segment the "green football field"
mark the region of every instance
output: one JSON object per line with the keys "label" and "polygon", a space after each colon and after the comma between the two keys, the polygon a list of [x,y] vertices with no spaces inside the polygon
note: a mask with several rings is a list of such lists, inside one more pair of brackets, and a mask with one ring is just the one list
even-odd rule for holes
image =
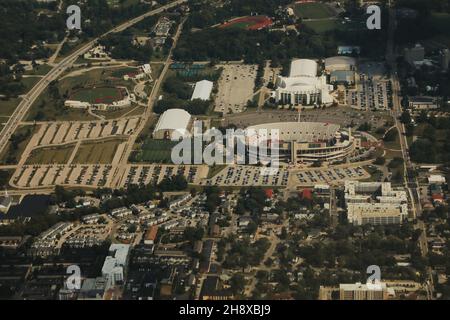
{"label": "green football field", "polygon": [[303,3],[299,4],[295,4],[294,11],[297,16],[300,17],[304,19],[322,19],[329,18],[334,16],[334,13],[332,9],[325,4],[321,3]]}
{"label": "green football field", "polygon": [[81,89],[75,92],[70,98],[72,100],[86,102],[93,104],[104,103],[108,104],[122,99],[123,97],[120,89],[112,87],[103,87],[99,88],[87,88]]}
{"label": "green football field", "polygon": [[171,163],[171,155],[172,149],[176,144],[176,142],[165,140],[152,140],[148,139],[143,145],[136,158],[139,162],[162,163]]}

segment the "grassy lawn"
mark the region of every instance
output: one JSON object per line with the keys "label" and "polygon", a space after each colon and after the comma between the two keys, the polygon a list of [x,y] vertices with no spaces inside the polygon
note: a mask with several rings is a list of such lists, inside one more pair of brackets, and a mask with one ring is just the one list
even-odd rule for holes
{"label": "grassy lawn", "polygon": [[18,128],[15,132],[13,136],[17,138],[18,143],[14,146],[10,140],[0,156],[0,164],[17,164],[22,154],[29,142],[34,133],[39,129],[39,126],[23,126]]}
{"label": "grassy lawn", "polygon": [[377,182],[381,181],[383,174],[379,169],[373,166],[367,166],[363,168],[372,176],[370,178],[362,180],[360,181],[367,182]]}
{"label": "grassy lawn", "polygon": [[[71,77],[67,77],[58,81],[58,88],[61,98],[58,102],[50,96],[48,89],[38,98],[30,109],[28,120],[48,121],[57,120],[69,121],[78,120],[95,120],[95,117],[91,116],[86,110],[80,110],[68,108],[63,105],[66,95],[71,97],[75,92],[75,98],[87,99],[94,102],[97,99],[103,99],[103,101],[113,100],[118,91],[115,87],[118,86],[127,87],[131,93],[134,86],[133,81],[124,81],[122,78],[114,77],[112,73],[131,68],[112,68],[110,69],[95,69],[77,76]],[[94,89],[88,88],[93,86],[98,86]],[[133,107],[125,109],[128,111]]]}
{"label": "grassy lawn", "polygon": [[24,86],[25,88],[24,93],[26,93],[33,88],[36,83],[42,78],[38,77],[24,77],[26,78],[22,78],[21,82]]}
{"label": "grassy lawn", "polygon": [[43,94],[41,94],[30,109],[27,118],[28,121],[53,121],[57,120],[64,121],[73,121],[77,120],[81,121],[86,120],[96,120],[96,118],[92,116],[85,110],[68,108],[63,105],[64,101],[59,102],[52,99],[49,94],[48,89],[46,89]]}
{"label": "grassy lawn", "polygon": [[228,166],[224,165],[214,165],[216,166],[209,167],[209,169],[207,177],[208,179],[212,178],[219,173]]}
{"label": "grassy lawn", "polygon": [[138,106],[132,106],[134,107],[110,111],[95,111],[95,114],[97,114],[104,117],[105,119],[109,120],[113,119],[117,119],[126,115],[127,116],[137,116],[142,115],[144,111],[144,107]]}
{"label": "grassy lawn", "polygon": [[335,29],[341,28],[341,23],[337,20],[325,20],[321,21],[307,21],[303,22],[306,26],[312,29],[316,32],[318,33],[322,33]]}
{"label": "grassy lawn", "polygon": [[9,181],[11,177],[14,172],[14,170],[0,170],[0,188],[4,188],[8,186],[9,182]]}
{"label": "grassy lawn", "polygon": [[121,100],[123,98],[123,94],[121,90],[117,88],[113,87],[96,87],[94,88],[85,88],[74,92],[70,97],[71,100],[81,101],[84,102],[88,102],[92,104],[97,103],[106,103],[108,104],[117,101]]}
{"label": "grassy lawn", "polygon": [[33,70],[25,72],[25,75],[46,75],[52,68],[52,67],[46,64],[36,66]]}
{"label": "grassy lawn", "polygon": [[75,156],[73,163],[84,164],[110,164],[114,157],[118,147],[123,141],[116,139],[105,139],[99,141],[83,143],[78,150]]}
{"label": "grassy lawn", "polygon": [[74,144],[56,148],[41,148],[33,151],[30,156],[27,160],[26,164],[63,164],[67,163],[74,149]]}
{"label": "grassy lawn", "polygon": [[147,139],[144,143],[140,149],[134,156],[136,162],[164,163],[172,163],[171,158],[172,148],[178,143],[174,142],[165,140],[159,140]]}
{"label": "grassy lawn", "polygon": [[302,18],[305,19],[322,19],[332,17],[334,16],[334,13],[332,9],[325,4],[321,3],[299,3],[301,4],[296,4],[294,7],[294,12],[297,16]]}
{"label": "grassy lawn", "polygon": [[0,98],[0,116],[10,116],[14,111],[16,107],[17,107],[21,100],[20,98],[12,98],[8,100],[1,100]]}

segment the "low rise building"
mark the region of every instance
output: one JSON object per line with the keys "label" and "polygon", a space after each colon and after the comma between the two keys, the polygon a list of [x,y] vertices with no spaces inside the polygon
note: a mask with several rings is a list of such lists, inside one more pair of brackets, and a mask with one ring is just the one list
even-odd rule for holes
{"label": "low rise building", "polygon": [[413,110],[430,110],[439,108],[439,106],[437,98],[433,97],[425,96],[412,96],[414,97],[409,97],[409,107]]}

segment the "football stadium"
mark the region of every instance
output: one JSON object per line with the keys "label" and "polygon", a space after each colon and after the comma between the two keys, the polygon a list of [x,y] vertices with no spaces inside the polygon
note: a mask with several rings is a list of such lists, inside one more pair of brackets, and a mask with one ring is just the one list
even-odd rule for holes
{"label": "football stadium", "polygon": [[339,125],[319,122],[280,122],[278,123],[262,124],[248,127],[246,131],[252,131],[257,133],[260,141],[264,141],[264,137],[271,141],[271,130],[278,130],[279,140],[279,159],[280,163],[291,164],[310,164],[322,162],[333,162],[343,160],[347,157],[352,155],[355,151],[360,148],[360,140],[352,136],[351,129],[342,131]]}

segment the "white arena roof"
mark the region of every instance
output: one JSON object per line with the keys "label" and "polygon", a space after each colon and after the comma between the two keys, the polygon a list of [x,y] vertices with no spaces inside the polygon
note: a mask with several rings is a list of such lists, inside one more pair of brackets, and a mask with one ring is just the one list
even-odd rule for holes
{"label": "white arena roof", "polygon": [[199,99],[205,101],[210,99],[211,94],[213,87],[213,82],[207,80],[203,80],[196,83],[195,87],[191,100]]}
{"label": "white arena roof", "polygon": [[154,131],[155,133],[161,130],[179,130],[180,132],[184,132],[187,130],[189,123],[191,119],[191,115],[186,111],[182,109],[170,109],[162,114],[156,126]]}
{"label": "white arena roof", "polygon": [[316,77],[318,68],[316,61],[307,59],[296,59],[291,62],[290,74],[289,77]]}

